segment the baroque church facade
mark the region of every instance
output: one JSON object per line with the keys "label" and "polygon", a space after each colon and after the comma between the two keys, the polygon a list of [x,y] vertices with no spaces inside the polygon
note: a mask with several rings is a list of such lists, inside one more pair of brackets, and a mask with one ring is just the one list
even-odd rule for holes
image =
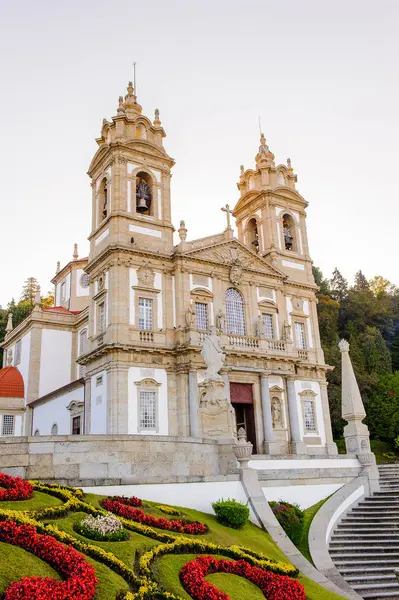
{"label": "baroque church facade", "polygon": [[[89,257],[79,259],[76,244],[72,260],[54,274],[55,307],[42,307],[38,296],[32,314],[14,328],[10,318],[4,344],[4,364],[0,374],[0,436],[92,434],[122,434],[223,439],[228,432],[219,424],[204,426],[201,410],[205,364],[201,354],[202,343],[211,330],[217,333],[226,357],[221,372],[225,395],[231,404],[235,429],[243,428],[256,453],[276,455],[292,454],[333,455],[337,452],[332,436],[326,382],[327,367],[320,342],[314,281],[306,228],[306,201],[296,189],[296,179],[289,158],[286,165],[278,165],[262,134],[253,169],[241,169],[238,185],[239,195],[234,210],[224,207],[227,223],[225,231],[189,241],[184,221],[180,221],[178,245],[174,245],[170,187],[171,172],[174,162],[162,145],[165,135],[157,109],[153,121],[144,116],[130,82],[125,97],[120,97],[116,116],[103,122],[97,150],[88,170],[92,189],[92,218]],[[231,217],[236,219],[238,239],[231,228]],[[17,400],[10,390],[19,389]]]}

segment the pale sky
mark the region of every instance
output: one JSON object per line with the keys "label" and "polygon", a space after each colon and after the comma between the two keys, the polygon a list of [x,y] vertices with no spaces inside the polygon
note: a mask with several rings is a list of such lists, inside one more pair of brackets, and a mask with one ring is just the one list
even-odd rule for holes
{"label": "pale sky", "polygon": [[4,307],[12,297],[19,298],[23,282],[29,276],[37,277],[44,291],[50,290],[57,260],[64,264],[72,258],[73,242],[78,242],[81,257],[87,255],[91,220],[91,187],[86,171],[97,146],[102,120],[116,115],[117,101],[132,76],[132,60],[137,62],[138,98],[149,118],[157,106],[166,133],[165,148],[176,161],[172,182],[172,210],[175,227],[185,218],[189,240],[223,230],[226,219],[219,207],[236,204],[240,163],[252,168],[259,143],[258,115],[277,164],[290,157],[298,179],[298,190],[309,202],[307,222],[311,256],[327,277],[336,265],[350,280],[360,267],[368,278],[378,273],[399,284],[398,262],[397,143],[399,136],[398,112],[399,4],[398,0],[284,0],[150,0],[144,1],[56,0],[0,0],[0,61],[1,167],[0,304]]}

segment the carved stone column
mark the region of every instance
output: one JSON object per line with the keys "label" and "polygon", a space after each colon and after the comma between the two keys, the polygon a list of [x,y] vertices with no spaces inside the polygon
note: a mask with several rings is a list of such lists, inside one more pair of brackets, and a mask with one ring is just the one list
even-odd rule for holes
{"label": "carved stone column", "polygon": [[275,434],[273,429],[271,405],[270,393],[269,388],[268,373],[261,373],[261,395],[262,413],[264,433],[264,452],[267,454],[281,454],[280,444],[276,440]]}
{"label": "carved stone column", "polygon": [[198,390],[197,371],[192,369],[191,369],[188,374],[189,407],[190,437],[201,437],[199,429],[199,416],[198,418],[199,400]]}
{"label": "carved stone column", "polygon": [[337,455],[338,453],[337,447],[334,441],[332,432],[328,398],[327,387],[328,384],[326,380],[319,381],[321,400],[323,415],[323,419],[326,441],[326,451],[328,455]]}
{"label": "carved stone column", "polygon": [[287,380],[287,388],[288,402],[289,416],[291,435],[291,450],[292,454],[307,454],[307,448],[301,437],[298,412],[298,403],[296,394],[294,377],[288,375]]}

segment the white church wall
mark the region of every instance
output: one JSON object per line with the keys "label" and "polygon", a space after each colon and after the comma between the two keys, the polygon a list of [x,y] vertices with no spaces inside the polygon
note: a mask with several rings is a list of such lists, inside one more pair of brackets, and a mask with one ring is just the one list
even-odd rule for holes
{"label": "white church wall", "polygon": [[[167,380],[167,373],[165,369],[153,368],[130,367],[128,375],[128,434],[144,433],[150,435],[168,435],[168,403]],[[158,430],[151,430],[139,431],[139,408],[138,404],[139,396],[137,383],[146,379],[153,379],[159,384],[157,387],[157,416]]]}
{"label": "white church wall", "polygon": [[91,392],[90,433],[93,434],[103,434],[107,433],[107,409],[108,405],[107,390],[107,375],[106,371],[101,371],[91,377]]}
{"label": "white church wall", "polygon": [[138,286],[137,271],[133,268],[129,268],[129,287],[130,291],[129,300],[129,323],[134,326],[135,323],[135,291],[132,286]]}
{"label": "white church wall", "polygon": [[42,336],[40,366],[39,397],[47,394],[71,382],[71,366],[72,344],[72,332],[52,329],[42,329]]}
{"label": "white church wall", "polygon": [[[23,378],[24,382],[24,386],[25,402],[26,400],[29,377],[29,364],[30,360],[31,338],[31,332],[28,332],[20,339],[21,343],[20,362],[17,364],[15,364],[16,352],[16,343],[12,345],[9,349],[11,349],[13,357],[13,364],[17,367],[21,374]],[[5,362],[5,367],[7,364],[7,352],[4,352]]]}
{"label": "white church wall", "polygon": [[307,323],[307,335],[309,349],[313,347],[312,327],[311,324],[310,310],[309,301],[305,300],[303,304],[303,312],[308,316]]}
{"label": "white church wall", "polygon": [[[134,495],[146,500],[190,508],[207,513],[214,514],[212,507],[212,503],[221,498],[233,498],[246,504],[247,498],[241,482],[239,481],[220,481],[216,482],[161,484],[130,485],[116,486],[83,487],[84,493],[91,493],[103,495],[121,495],[130,496]],[[259,524],[250,507],[250,520],[257,524]]]}
{"label": "white church wall", "polygon": [[71,424],[71,413],[67,408],[72,401],[79,402],[84,402],[84,385],[78,388],[55,397],[48,400],[39,405],[34,407],[32,425],[32,433],[38,430],[41,435],[51,435],[51,431],[54,424],[58,425],[58,435],[69,435],[72,433]]}
{"label": "white church wall", "polygon": [[[306,437],[315,438],[320,436],[322,445],[325,445],[326,440],[324,424],[323,413],[319,383],[315,381],[307,381],[295,380],[295,389],[297,397],[297,406],[301,436],[306,444]],[[317,432],[304,433],[304,426],[302,410],[301,397],[299,394],[305,390],[310,390],[316,394],[314,397],[314,402],[316,414]]]}
{"label": "white church wall", "polygon": [[78,297],[83,296],[89,296],[89,286],[85,288],[81,286],[81,278],[84,273],[84,269],[76,269],[75,271],[76,283],[76,294]]}
{"label": "white church wall", "polygon": [[155,273],[155,277],[154,282],[155,289],[160,290],[158,297],[157,308],[158,306],[158,328],[161,329],[163,328],[163,290],[162,273]]}
{"label": "white church wall", "polygon": [[262,487],[263,493],[268,502],[282,500],[291,503],[298,504],[301,509],[305,509],[313,505],[334,493],[344,485],[344,483],[338,483],[334,484],[297,485],[292,485],[273,487]]}

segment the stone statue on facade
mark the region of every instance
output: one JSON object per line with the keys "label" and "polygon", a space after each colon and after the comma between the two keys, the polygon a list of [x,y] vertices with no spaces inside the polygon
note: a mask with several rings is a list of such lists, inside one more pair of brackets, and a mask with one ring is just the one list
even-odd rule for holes
{"label": "stone statue on facade", "polygon": [[221,334],[225,332],[226,326],[226,320],[225,315],[222,309],[219,309],[219,310],[216,316],[216,326],[218,334]]}
{"label": "stone statue on facade", "polygon": [[265,336],[265,326],[263,320],[263,318],[261,314],[259,314],[257,319],[256,328],[256,336],[259,338],[264,338]]}
{"label": "stone statue on facade", "polygon": [[220,380],[223,378],[218,374],[224,363],[226,356],[221,347],[220,339],[216,332],[216,328],[212,325],[210,334],[206,334],[202,347],[201,354],[207,367],[205,375],[207,380]]}
{"label": "stone statue on facade", "polygon": [[282,426],[282,422],[281,407],[280,402],[278,398],[273,398],[272,401],[271,405],[272,419],[273,428],[275,428],[278,426]]}
{"label": "stone statue on facade", "polygon": [[186,324],[187,328],[191,329],[195,328],[196,322],[196,313],[195,309],[194,304],[190,304],[186,312],[185,316]]}
{"label": "stone statue on facade", "polygon": [[291,333],[291,326],[288,321],[285,321],[283,327],[283,339],[288,342],[292,340]]}

